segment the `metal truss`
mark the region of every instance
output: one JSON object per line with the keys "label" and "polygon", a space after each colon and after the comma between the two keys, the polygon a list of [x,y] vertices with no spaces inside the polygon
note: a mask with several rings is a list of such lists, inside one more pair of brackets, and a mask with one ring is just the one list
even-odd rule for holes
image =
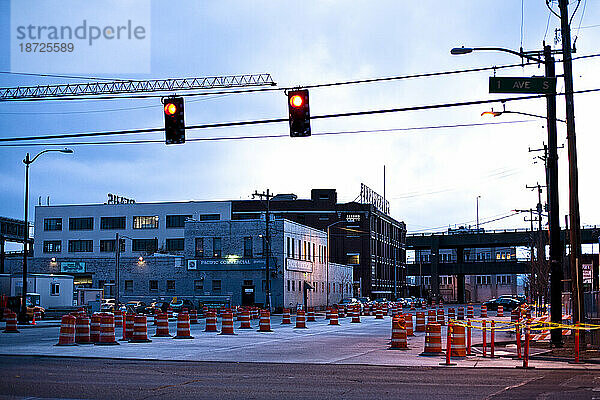
{"label": "metal truss", "polygon": [[129,93],[195,90],[221,88],[232,88],[254,86],[272,86],[276,85],[269,74],[252,74],[250,75],[237,75],[195,78],[190,78],[155,80],[124,80],[104,82],[94,82],[79,84],[44,85],[7,88],[0,88],[0,101],[48,98],[75,97],[85,95],[89,96],[102,95],[116,95]]}

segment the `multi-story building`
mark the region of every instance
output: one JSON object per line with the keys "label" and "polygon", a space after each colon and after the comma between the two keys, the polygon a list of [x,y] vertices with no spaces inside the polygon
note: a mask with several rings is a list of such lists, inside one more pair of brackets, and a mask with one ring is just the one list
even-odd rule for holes
{"label": "multi-story building", "polygon": [[[331,262],[353,266],[354,295],[359,296],[384,297],[390,298],[403,295],[406,291],[405,270],[406,257],[405,249],[406,225],[383,212],[374,205],[354,202],[338,203],[336,189],[312,189],[310,199],[298,199],[295,194],[279,195],[272,198],[268,204],[270,213],[276,218],[285,218],[329,233],[330,255]],[[265,219],[267,204],[266,200],[241,200],[232,202],[232,220]]]}

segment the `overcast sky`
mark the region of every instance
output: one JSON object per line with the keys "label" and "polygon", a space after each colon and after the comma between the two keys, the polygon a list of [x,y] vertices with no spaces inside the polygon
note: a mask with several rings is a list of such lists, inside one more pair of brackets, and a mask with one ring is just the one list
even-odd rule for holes
{"label": "overcast sky", "polygon": [[[481,111],[503,108],[498,104],[312,121],[313,137],[194,142],[176,146],[160,144],[72,146],[74,155],[51,153],[39,158],[31,167],[31,204],[50,197],[51,204],[103,203],[111,192],[142,202],[187,200],[247,199],[254,190],[296,194],[308,199],[311,188],[336,188],[341,202],[356,200],[362,182],[384,195],[383,169],[386,165],[386,193],[393,217],[406,222],[409,232],[445,229],[449,226],[475,224],[477,195],[480,199],[480,222],[508,215],[512,210],[535,207],[538,194],[525,186],[545,183],[543,166],[528,149],[540,148],[546,140],[545,120],[515,115],[481,118]],[[520,63],[518,57],[488,51],[453,57],[448,51],[455,46],[489,46],[531,50],[541,49],[544,40],[555,48],[560,48],[554,37],[560,21],[546,9],[544,0],[366,1],[151,1],[149,19],[150,57],[147,72],[115,73],[75,71],[65,66],[65,74],[126,79],[181,78],[269,72],[279,87],[286,87]],[[164,122],[159,98],[139,100],[0,102],[0,137],[6,137],[161,127]],[[493,71],[315,89],[310,89],[311,115],[503,98],[511,95],[488,94],[488,78]],[[208,123],[287,117],[286,98],[281,90],[262,93],[187,97],[185,118],[188,125]],[[598,155],[600,140],[597,121],[598,92],[575,96],[581,215],[582,224],[600,224],[598,201]],[[0,147],[0,216],[23,219],[24,167],[21,161],[26,154],[57,147],[47,145],[31,147]],[[573,19],[572,37],[576,37],[577,56],[600,53],[600,0],[583,0]],[[187,139],[259,135],[288,134],[288,125],[283,124],[187,131]],[[600,58],[574,61],[575,89],[600,89]],[[10,71],[11,10],[9,1],[0,2],[1,71]],[[0,74],[0,87],[75,82],[84,80]],[[567,147],[559,150],[561,224],[568,211]],[[482,123],[514,122],[479,126],[317,136],[324,132],[430,127]],[[545,99],[506,103],[507,109],[545,115]],[[544,67],[529,66],[498,70],[497,76],[542,76]],[[525,227],[524,214],[482,225],[487,229]],[[101,58],[119,66],[122,55],[106,51]],[[565,125],[559,123],[559,144],[566,143]],[[135,136],[163,140],[164,133]],[[564,119],[564,102],[559,98],[558,115]],[[82,13],[72,14],[72,24],[81,23]],[[147,17],[130,10],[133,21]],[[38,17],[35,0],[30,5],[32,16]],[[93,22],[94,9],[84,17]],[[108,1],[104,13],[114,9]],[[35,66],[43,72],[44,61]],[[557,90],[565,89],[561,78]]]}

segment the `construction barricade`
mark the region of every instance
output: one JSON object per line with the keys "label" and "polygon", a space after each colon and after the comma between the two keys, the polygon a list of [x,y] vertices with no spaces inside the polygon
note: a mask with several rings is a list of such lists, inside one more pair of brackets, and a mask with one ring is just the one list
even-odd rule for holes
{"label": "construction barricade", "polygon": [[497,317],[504,317],[504,307],[502,305],[498,305],[497,310]]}
{"label": "construction barricade", "polygon": [[339,325],[338,315],[338,311],[336,309],[332,309],[330,315],[330,320],[329,325]]}
{"label": "construction barricade", "polygon": [[351,310],[352,316],[351,323],[360,323],[360,314],[359,307],[361,306],[356,306]]}
{"label": "construction barricade", "polygon": [[250,312],[249,310],[242,310],[238,315],[238,319],[240,323],[239,329],[252,329],[251,325]]}
{"label": "construction barricade", "polygon": [[280,324],[291,324],[291,319],[290,310],[288,309],[283,309],[282,323]]}
{"label": "construction barricade", "polygon": [[213,311],[207,311],[206,316],[206,321],[205,332],[218,332],[217,325],[217,317],[215,312]]}
{"label": "construction barricade", "polygon": [[129,340],[130,343],[147,343],[152,341],[148,338],[147,331],[147,320],[146,316],[140,315],[134,315],[133,318],[134,323],[133,327],[133,331],[130,339]]}
{"label": "construction barricade", "polygon": [[468,305],[467,308],[467,319],[474,319],[474,309],[473,305]]}
{"label": "construction barricade", "polygon": [[440,304],[440,308],[437,311],[437,323],[441,325],[441,326],[445,326],[445,317],[444,310]]}
{"label": "construction barricade", "polygon": [[155,335],[152,336],[154,337],[171,337],[171,335],[169,331],[168,318],[168,314],[164,313],[161,312],[155,316],[156,324],[156,330]]}
{"label": "construction barricade", "polygon": [[[76,317],[69,315],[63,315],[61,320],[61,324],[59,336],[59,341],[55,346],[71,346],[76,345],[75,340],[75,331]],[[16,315],[15,320],[16,322]]]}
{"label": "construction barricade", "polygon": [[428,312],[427,322],[428,324],[433,323],[437,323],[437,319],[436,310],[434,309],[429,309]]}
{"label": "construction barricade", "polygon": [[424,351],[419,355],[426,356],[437,356],[442,354],[442,346],[441,325],[436,323],[432,323],[426,325],[426,335],[425,340]]}
{"label": "construction barricade", "polygon": [[101,314],[97,313],[93,314],[92,314],[91,318],[90,331],[90,341],[94,343],[96,343],[100,341],[100,332],[101,318]]}
{"label": "construction barricade", "polygon": [[298,310],[296,316],[296,323],[295,328],[306,329],[306,322],[305,311],[303,310]]}
{"label": "construction barricade", "polygon": [[404,318],[406,334],[408,336],[414,336],[413,329],[413,318],[412,314],[404,314]]}
{"label": "construction barricade", "polygon": [[258,332],[272,332],[270,325],[270,312],[267,310],[261,310],[260,320],[259,324],[259,328]]}
{"label": "construction barricade", "polygon": [[392,318],[392,326],[391,345],[388,349],[395,350],[404,350],[408,349],[407,334],[404,324],[404,320],[402,316],[396,316]]}
{"label": "construction barricade", "polygon": [[452,327],[451,338],[451,357],[456,358],[462,358],[466,357],[466,341],[465,330],[464,326],[460,325],[454,325],[454,323]]}
{"label": "construction barricade", "polygon": [[458,308],[457,319],[460,320],[464,320],[465,318],[465,314],[464,307],[460,307]]}
{"label": "construction barricade", "polygon": [[101,313],[100,330],[99,341],[94,343],[96,345],[119,345],[115,338],[115,331],[114,318],[113,314],[109,313]]}
{"label": "construction barricade", "polygon": [[75,342],[78,344],[92,344],[90,333],[90,319],[85,316],[76,317],[75,336]]}
{"label": "construction barricade", "polygon": [[190,324],[198,324],[198,318],[197,311],[196,309],[192,309],[191,311],[190,309],[189,316]]}
{"label": "construction barricade", "polygon": [[308,311],[306,315],[306,321],[309,322],[315,322],[316,320],[315,315],[314,308],[308,308]]}
{"label": "construction barricade", "polygon": [[425,332],[426,327],[425,320],[425,314],[422,312],[417,312],[416,315],[416,323],[414,331],[417,332]]}
{"label": "construction barricade", "polygon": [[190,323],[189,314],[186,312],[182,312],[178,314],[177,321],[177,334],[173,339],[191,339],[195,338],[191,335],[190,328],[191,330]]}
{"label": "construction barricade", "polygon": [[5,312],[5,317],[6,324],[5,329],[2,333],[19,333],[18,329],[17,328],[17,317],[16,313],[10,311],[7,315]]}
{"label": "construction barricade", "polygon": [[225,312],[223,313],[222,314],[222,325],[220,335],[235,335],[234,331],[233,320],[233,314],[229,312]]}

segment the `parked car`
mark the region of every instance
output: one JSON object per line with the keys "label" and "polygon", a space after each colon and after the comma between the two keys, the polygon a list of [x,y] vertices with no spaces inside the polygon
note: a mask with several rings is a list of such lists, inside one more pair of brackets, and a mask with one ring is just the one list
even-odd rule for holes
{"label": "parked car", "polygon": [[356,298],[345,298],[347,299],[342,299],[339,303],[340,306],[350,307],[359,306],[361,312],[363,309],[363,304]]}
{"label": "parked car", "polygon": [[166,313],[169,307],[169,303],[164,301],[154,301],[148,306],[146,308],[145,314],[152,315],[156,314],[155,313],[155,309],[159,309],[162,313]]}
{"label": "parked car", "polygon": [[371,305],[372,302],[369,297],[358,297],[357,299],[363,306],[366,305]]}
{"label": "parked car", "polygon": [[525,296],[521,295],[502,295],[497,298],[499,299],[506,298],[513,299],[517,301],[521,304],[523,304],[527,301],[526,300]]}
{"label": "parked car", "polygon": [[518,308],[521,304],[519,301],[512,298],[503,298],[501,297],[496,299],[492,299],[484,303],[488,310],[497,311],[499,305],[503,306],[504,311],[511,311],[514,309]]}
{"label": "parked car", "polygon": [[196,309],[196,307],[193,303],[193,302],[187,299],[182,299],[175,302],[171,302],[169,305],[174,312],[181,312],[182,308],[187,308],[188,310],[195,309]]}
{"label": "parked car", "polygon": [[141,301],[130,301],[125,304],[125,305],[128,312],[132,312],[138,314],[142,314],[146,313],[146,309],[147,307],[146,303],[145,303]]}
{"label": "parked car", "polygon": [[389,302],[389,300],[385,298],[378,298],[374,300],[373,299],[373,303],[382,304],[384,304]]}

